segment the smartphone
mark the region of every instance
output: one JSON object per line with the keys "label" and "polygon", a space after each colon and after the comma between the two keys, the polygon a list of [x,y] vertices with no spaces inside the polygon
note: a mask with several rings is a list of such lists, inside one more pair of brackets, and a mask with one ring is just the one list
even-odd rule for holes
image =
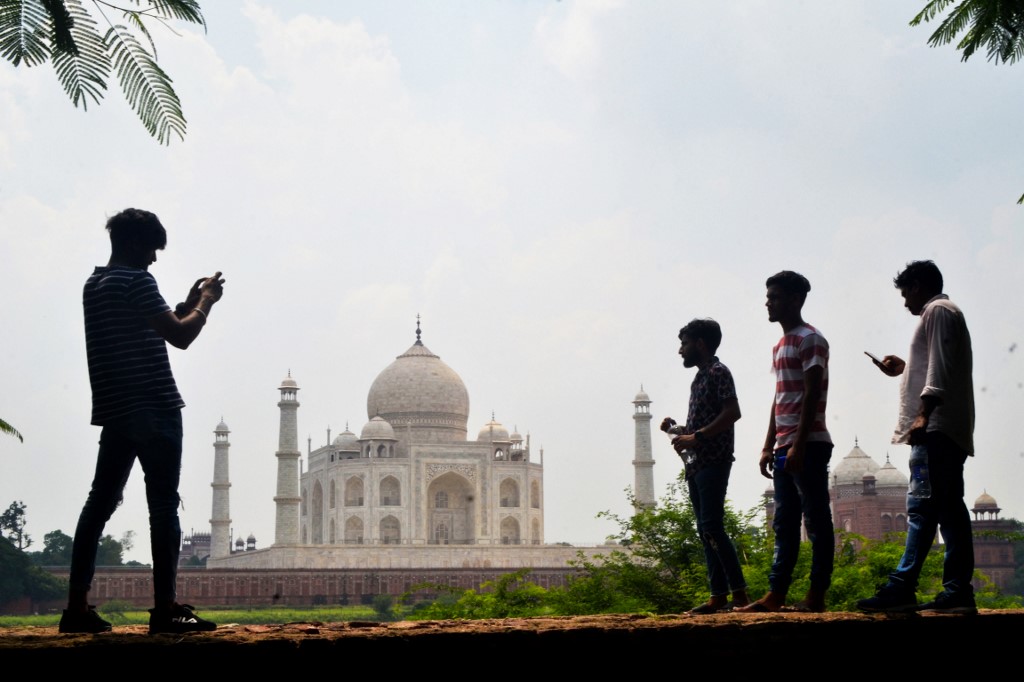
{"label": "smartphone", "polygon": [[882,360],[873,354],[867,351],[864,351],[865,356],[866,355],[870,358],[877,363],[882,364]]}

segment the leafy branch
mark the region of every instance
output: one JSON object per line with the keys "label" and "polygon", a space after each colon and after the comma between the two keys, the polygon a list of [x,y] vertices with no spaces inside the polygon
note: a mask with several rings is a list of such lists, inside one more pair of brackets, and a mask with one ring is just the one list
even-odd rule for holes
{"label": "leafy branch", "polygon": [[[31,67],[50,61],[62,86],[74,105],[86,110],[90,101],[98,105],[105,94],[108,80],[115,71],[124,96],[149,133],[162,144],[169,144],[172,134],[184,140],[186,121],[170,76],[157,65],[156,44],[146,23],[155,21],[174,33],[172,22],[179,21],[206,26],[197,0],[125,0],[126,6],[103,0],[91,0],[92,8],[110,28],[101,36],[96,20],[81,0],[0,0],[0,55],[15,66]],[[117,24],[106,17],[105,9],[120,13],[127,25]],[[136,36],[136,32],[144,36],[146,47]]]}
{"label": "leafy branch", "polygon": [[[910,25],[915,27],[937,19],[951,5],[955,5],[929,38],[928,44],[933,47],[948,44],[958,40],[958,36],[963,35],[956,44],[956,49],[962,52],[962,61],[966,61],[980,49],[987,51],[989,61],[1012,64],[1024,58],[1024,0],[930,0],[918,14],[911,20]],[[1024,205],[1024,193],[1016,203]]]}
{"label": "leafy branch", "polygon": [[19,439],[19,441],[23,442],[23,436],[12,426],[4,420],[0,419],[0,433],[10,435]]}
{"label": "leafy branch", "polygon": [[[955,47],[962,52],[962,60],[966,61],[980,48],[987,50],[988,60],[1011,64],[1024,58],[1024,3],[1020,0],[961,0],[940,23],[927,42],[933,47],[952,43],[962,33],[964,34]],[[955,0],[930,0],[921,11],[911,20],[910,25],[915,27],[937,18]]]}

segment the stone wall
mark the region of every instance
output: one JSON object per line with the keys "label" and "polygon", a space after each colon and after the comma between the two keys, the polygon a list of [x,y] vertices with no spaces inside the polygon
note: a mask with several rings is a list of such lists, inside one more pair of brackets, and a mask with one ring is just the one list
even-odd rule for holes
{"label": "stone wall", "polygon": [[[304,607],[316,605],[369,603],[376,594],[398,596],[412,591],[414,601],[430,599],[447,590],[479,589],[484,582],[495,580],[511,571],[507,569],[397,569],[253,570],[180,568],[177,581],[178,601],[200,608],[215,606],[253,607],[270,605]],[[99,567],[95,575],[89,602],[100,605],[114,599],[126,601],[139,608],[150,608],[152,604],[152,573],[149,567]],[[532,569],[528,579],[544,588],[563,585],[573,569],[564,567]],[[67,568],[50,568],[51,573],[67,580]]]}

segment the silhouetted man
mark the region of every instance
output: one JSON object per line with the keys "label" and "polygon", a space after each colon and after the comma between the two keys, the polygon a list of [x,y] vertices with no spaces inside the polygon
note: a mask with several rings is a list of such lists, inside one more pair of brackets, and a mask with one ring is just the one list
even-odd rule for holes
{"label": "silhouetted man", "polygon": [[728,610],[749,604],[744,575],[734,546],[724,528],[725,502],[729,478],[734,457],[734,424],[741,416],[735,385],[730,371],[715,355],[721,341],[722,333],[719,324],[711,319],[694,319],[679,331],[680,354],[685,368],[697,367],[697,373],[691,385],[687,419],[681,431],[672,418],[666,418],[661,425],[663,432],[678,433],[672,440],[673,448],[684,458],[686,483],[704,551],[710,590],[710,600],[692,609],[690,614],[705,615]]}
{"label": "silhouetted man", "polygon": [[[908,528],[904,554],[888,581],[875,596],[858,602],[858,608],[867,611],[898,611],[929,610],[956,613],[976,613],[972,582],[974,564],[973,539],[969,512],[964,501],[963,464],[973,452],[974,411],[971,338],[962,311],[942,293],[944,279],[933,261],[914,261],[893,279],[910,313],[921,318],[913,337],[907,362],[892,354],[875,363],[887,376],[902,376],[899,419],[892,442],[912,445],[911,464],[918,463],[917,471],[910,472],[921,481],[921,462],[931,487],[929,496],[908,496]],[[939,527],[946,545],[943,569],[943,591],[932,600],[918,607],[916,593],[919,576]]]}
{"label": "silhouetted man", "polygon": [[166,246],[166,231],[154,213],[129,208],[106,221],[111,243],[111,255],[107,266],[97,267],[85,284],[83,296],[87,354],[92,394],[92,424],[102,426],[97,464],[91,489],[78,521],[73,544],[68,605],[58,626],[61,632],[97,633],[111,630],[111,624],[101,618],[87,600],[94,574],[98,543],[106,523],[119,503],[134,462],[138,458],[145,475],[153,562],[154,608],[150,612],[150,634],[214,630],[216,625],[195,615],[189,606],[176,603],[176,577],[180,540],[178,488],[182,450],[181,398],[171,372],[165,343],[185,350],[200,333],[215,302],[221,298],[223,282],[220,272],[196,281],[185,300],[173,312],[162,297],[148,267],[156,261],[156,252]]}
{"label": "silhouetted man", "polygon": [[741,611],[778,611],[784,608],[799,552],[801,515],[812,547],[810,586],[805,598],[789,610],[820,612],[825,610],[825,595],[830,585],[834,559],[834,534],[828,488],[828,467],[833,445],[825,421],[828,386],[829,346],[822,334],[802,319],[802,307],[811,288],[807,279],[796,272],[782,271],[768,278],[766,299],[769,321],[779,323],[784,333],[773,352],[776,387],[767,434],[759,462],[762,475],[773,480],[775,512],[773,522],[775,549],[769,580],[770,592]]}

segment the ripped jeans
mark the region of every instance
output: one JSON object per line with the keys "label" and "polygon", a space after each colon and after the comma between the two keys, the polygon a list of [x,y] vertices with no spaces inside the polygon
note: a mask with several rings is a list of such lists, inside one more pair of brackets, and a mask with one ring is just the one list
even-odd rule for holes
{"label": "ripped jeans", "polygon": [[716,597],[747,588],[735,548],[724,527],[724,509],[726,494],[732,462],[703,465],[694,476],[687,478],[689,496],[697,521],[697,529],[704,551],[711,596]]}
{"label": "ripped jeans", "polygon": [[140,463],[144,473],[149,514],[153,567],[154,598],[158,601],[174,601],[176,594],[176,577],[181,534],[178,515],[179,497],[178,490],[182,453],[182,423],[180,410],[159,410],[148,409],[136,411],[103,425],[94,479],[86,502],[79,518],[74,537],[69,583],[72,590],[89,591],[94,574],[99,541],[106,523],[122,500],[123,491],[136,458]]}

